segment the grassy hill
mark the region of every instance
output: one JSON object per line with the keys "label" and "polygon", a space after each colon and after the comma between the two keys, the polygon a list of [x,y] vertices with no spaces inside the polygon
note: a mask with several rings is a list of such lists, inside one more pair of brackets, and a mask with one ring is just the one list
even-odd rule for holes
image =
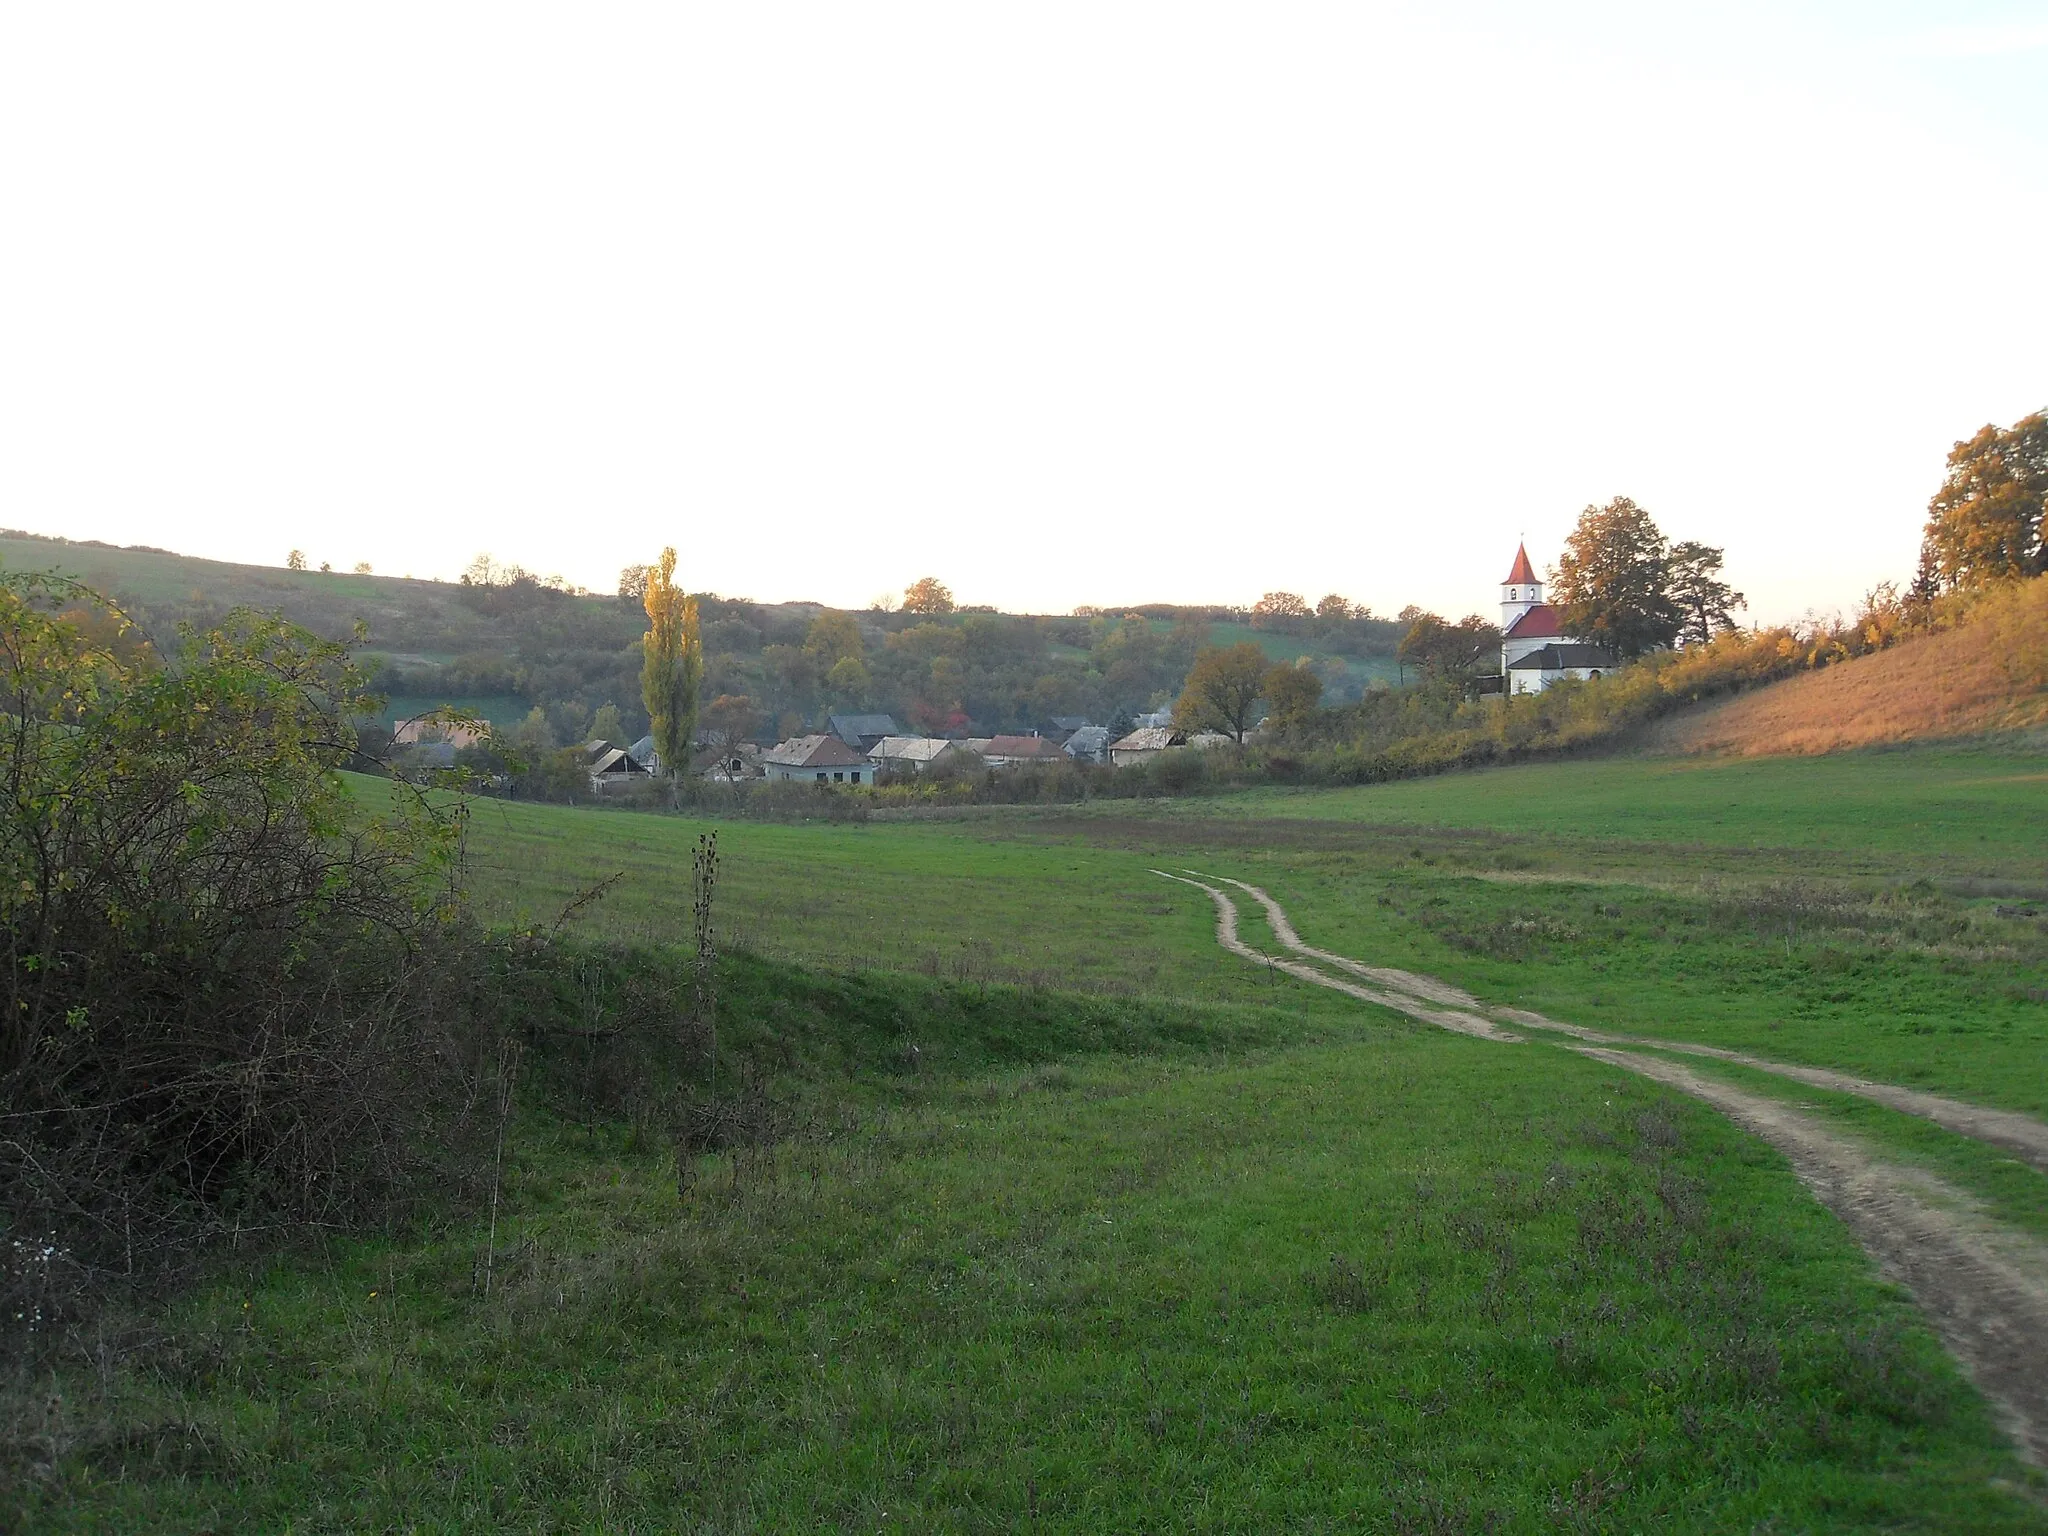
{"label": "grassy hill", "polygon": [[[1324,623],[1315,635],[1282,634],[1200,616],[1085,618],[967,613],[937,616],[862,611],[825,646],[812,636],[819,606],[707,597],[703,604],[708,694],[744,695],[757,705],[758,735],[770,740],[819,723],[831,711],[890,712],[905,728],[942,727],[956,734],[1045,728],[1051,715],[1083,715],[1104,723],[1172,701],[1199,646],[1252,638],[1278,662],[1314,656],[1334,698],[1350,697],[1395,676],[1392,651],[1399,626],[1374,619]],[[118,598],[151,634],[167,640],[182,619],[207,624],[238,605],[275,610],[331,639],[366,627],[365,656],[400,718],[443,703],[470,708],[499,724],[518,721],[537,705],[560,744],[582,739],[598,707],[618,707],[628,737],[646,729],[639,688],[641,609],[633,600],[561,592],[529,580],[488,588],[374,575],[293,571],[202,560],[170,553],[0,533],[0,567],[59,570]],[[850,675],[831,676],[833,664],[849,657],[861,663]]]}
{"label": "grassy hill", "polygon": [[2029,728],[2048,723],[2048,581],[2036,581],[1986,602],[1968,622],[1944,631],[1908,639],[1892,647],[1668,719],[1649,733],[1650,750],[1747,756],[1822,753],[1863,746]]}

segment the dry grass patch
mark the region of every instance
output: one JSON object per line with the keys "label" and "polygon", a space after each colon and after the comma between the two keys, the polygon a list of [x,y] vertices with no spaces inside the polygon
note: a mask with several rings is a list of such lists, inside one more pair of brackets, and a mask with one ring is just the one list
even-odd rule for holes
{"label": "dry grass patch", "polygon": [[1662,722],[1649,733],[1652,751],[1739,755],[1806,755],[1926,738],[2035,727],[2048,722],[2048,582],[2033,582],[1987,602],[1968,623],[1951,630],[1907,640],[1889,649],[1797,677]]}

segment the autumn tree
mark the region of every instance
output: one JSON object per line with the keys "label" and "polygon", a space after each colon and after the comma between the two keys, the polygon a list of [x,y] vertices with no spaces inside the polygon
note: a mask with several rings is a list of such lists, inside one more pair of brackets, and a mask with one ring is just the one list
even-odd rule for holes
{"label": "autumn tree", "polygon": [[1500,628],[1478,615],[1469,615],[1454,624],[1433,613],[1411,608],[1403,611],[1409,625],[1397,647],[1397,659],[1405,666],[1415,666],[1430,680],[1468,680],[1497,666],[1503,636]]}
{"label": "autumn tree", "polygon": [[1256,705],[1262,696],[1269,667],[1264,651],[1255,643],[1244,642],[1227,647],[1209,647],[1198,654],[1172,715],[1176,728],[1186,731],[1214,730],[1224,732],[1240,743],[1251,725]]}
{"label": "autumn tree", "polygon": [[1625,659],[1674,644],[1685,616],[1672,594],[1668,542],[1645,509],[1626,497],[1617,497],[1603,507],[1588,506],[1582,513],[1553,575],[1553,599],[1560,610],[1565,632],[1603,646]]}
{"label": "autumn tree", "polygon": [[1251,608],[1251,624],[1254,629],[1281,632],[1296,632],[1312,614],[1307,604],[1298,594],[1278,591],[1265,593]]}
{"label": "autumn tree", "polygon": [[858,663],[863,655],[864,645],[858,622],[851,613],[827,610],[819,614],[808,630],[803,648],[829,672],[839,661],[851,659]]}
{"label": "autumn tree", "polygon": [[617,593],[620,598],[637,604],[644,601],[650,567],[636,564],[622,568],[618,577]]}
{"label": "autumn tree", "polygon": [[949,589],[935,577],[927,576],[918,580],[906,589],[901,607],[904,612],[916,614],[937,615],[952,613],[955,608],[954,598]]}
{"label": "autumn tree", "polygon": [[1331,593],[1321,598],[1316,605],[1315,613],[1318,618],[1328,621],[1341,621],[1352,617],[1352,606],[1348,600],[1339,594]]}
{"label": "autumn tree", "polygon": [[1672,546],[1668,558],[1669,594],[1683,614],[1678,637],[1683,644],[1705,644],[1717,634],[1735,628],[1732,612],[1745,606],[1745,597],[1720,579],[1725,551],[1687,540]]}
{"label": "autumn tree", "polygon": [[2048,543],[2044,543],[2044,515],[2048,515],[2048,411],[2033,413],[2005,431],[1988,424],[1971,439],[1956,443],[1948,458],[1945,480],[1930,502],[1923,544],[1923,562],[1942,589],[1972,588],[2002,579],[2035,577],[2048,571]]}
{"label": "autumn tree", "polygon": [[286,568],[293,571],[304,571],[307,567],[307,558],[302,550],[295,548],[288,552],[286,563]]}
{"label": "autumn tree", "polygon": [[1260,689],[1269,709],[1269,723],[1281,730],[1297,727],[1311,718],[1319,705],[1324,686],[1322,678],[1305,659],[1294,665],[1276,664],[1266,672]]}
{"label": "autumn tree", "polygon": [[648,568],[644,603],[650,626],[643,643],[642,698],[649,715],[656,752],[672,776],[679,776],[687,766],[704,666],[696,600],[674,585],[675,549],[665,548],[657,565]]}

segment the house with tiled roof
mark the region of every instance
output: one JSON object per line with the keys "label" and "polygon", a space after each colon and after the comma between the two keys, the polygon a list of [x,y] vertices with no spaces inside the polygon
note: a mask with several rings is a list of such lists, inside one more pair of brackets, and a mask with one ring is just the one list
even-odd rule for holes
{"label": "house with tiled roof", "polygon": [[1007,767],[1066,762],[1068,758],[1059,745],[1048,738],[1036,734],[1026,735],[999,735],[992,737],[983,755],[989,767]]}
{"label": "house with tiled roof", "polygon": [[1567,677],[1585,679],[1602,675],[1616,666],[1615,658],[1603,649],[1565,632],[1561,612],[1545,600],[1544,583],[1537,578],[1524,546],[1518,545],[1515,561],[1501,589],[1502,667],[1507,694],[1536,693]]}
{"label": "house with tiled roof", "polygon": [[765,777],[772,780],[795,780],[825,784],[872,784],[877,771],[867,758],[850,747],[835,734],[812,734],[784,741],[762,756],[761,763]]}

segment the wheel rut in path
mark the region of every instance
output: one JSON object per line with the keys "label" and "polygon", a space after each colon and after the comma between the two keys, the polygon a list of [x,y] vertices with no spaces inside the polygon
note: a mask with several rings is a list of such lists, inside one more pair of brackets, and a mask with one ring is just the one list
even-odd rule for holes
{"label": "wheel rut in path", "polygon": [[1826,1090],[1852,1095],[1930,1121],[1956,1133],[1997,1147],[2048,1174],[2048,1125],[2023,1114],[1982,1106],[1821,1068],[1782,1063],[1728,1049],[1692,1043],[1610,1033],[1553,1020],[1528,1010],[1492,1007],[1447,982],[1390,967],[1377,967],[1308,945],[1299,937],[1281,906],[1261,888],[1226,877],[1210,877],[1243,890],[1259,902],[1278,941],[1289,950],[1369,980],[1384,989],[1406,993],[1440,1007],[1501,1022],[1564,1034],[1590,1044],[1647,1048],[1719,1060]]}
{"label": "wheel rut in path", "polygon": [[[1229,952],[1426,1022],[1482,1038],[1514,1042],[1526,1038],[1501,1028],[1489,1014],[1575,1037],[1571,1050],[1700,1099],[1778,1150],[1821,1203],[1846,1224],[1883,1273],[1906,1289],[1997,1414],[2025,1460],[2048,1468],[2048,1246],[1974,1216],[1972,1198],[1929,1174],[1883,1162],[1787,1104],[1699,1074],[1679,1062],[1614,1048],[1628,1043],[1684,1050],[1667,1042],[1608,1035],[1514,1010],[1493,1010],[1449,983],[1391,968],[1372,966],[1305,945],[1271,896],[1255,887],[1228,879],[1262,903],[1275,934],[1286,948],[1357,976],[1360,982],[1345,981],[1309,965],[1267,956],[1242,942],[1234,903],[1227,893],[1199,878],[1152,871],[1207,892],[1216,904],[1218,943]],[[1693,1047],[1694,1052],[1833,1087],[1836,1079],[1966,1112],[1976,1108],[1813,1069],[1789,1068],[1713,1048]]]}
{"label": "wheel rut in path", "polygon": [[1823,1204],[1845,1223],[1884,1273],[1910,1292],[1940,1337],[1993,1406],[2023,1455],[2037,1466],[2048,1466],[2048,1246],[1970,1216],[1968,1197],[1928,1175],[1876,1161],[1786,1104],[1699,1075],[1682,1063],[1578,1044],[1568,1048],[1701,1099],[1778,1150]]}

